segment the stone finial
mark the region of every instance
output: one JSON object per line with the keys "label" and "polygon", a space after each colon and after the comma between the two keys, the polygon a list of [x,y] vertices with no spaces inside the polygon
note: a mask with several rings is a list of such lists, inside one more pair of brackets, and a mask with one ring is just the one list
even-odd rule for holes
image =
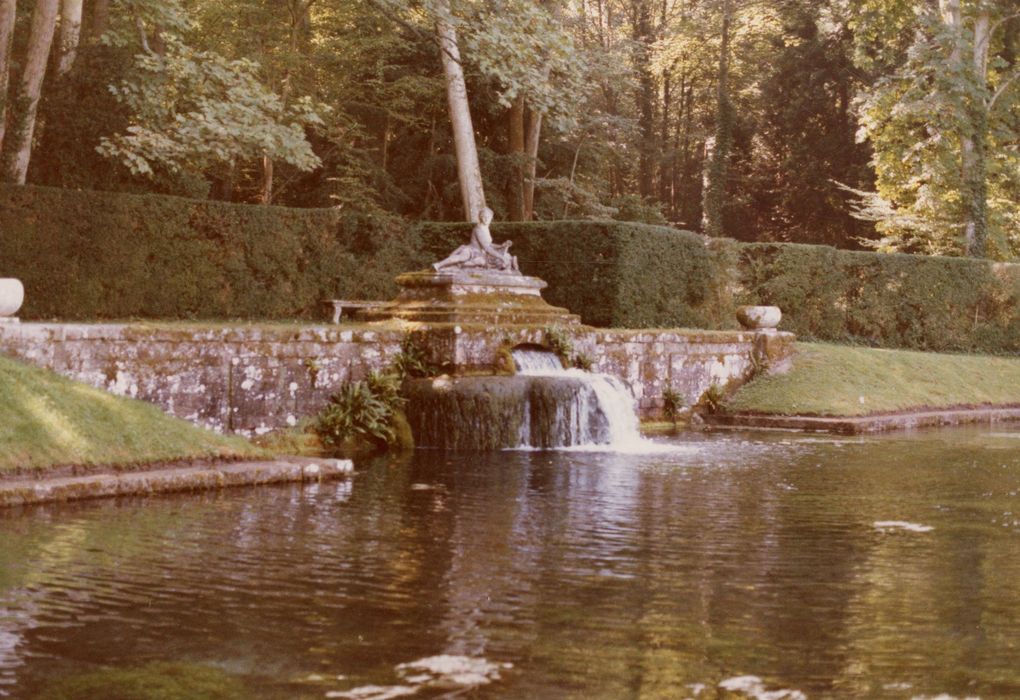
{"label": "stone finial", "polygon": [[736,315],[742,327],[749,330],[763,330],[776,328],[781,320],[782,316],[780,308],[776,306],[759,306],[749,305],[738,307]]}
{"label": "stone finial", "polygon": [[0,278],[0,323],[9,322],[17,322],[18,319],[14,316],[23,304],[24,298],[24,288],[20,280],[13,278]]}

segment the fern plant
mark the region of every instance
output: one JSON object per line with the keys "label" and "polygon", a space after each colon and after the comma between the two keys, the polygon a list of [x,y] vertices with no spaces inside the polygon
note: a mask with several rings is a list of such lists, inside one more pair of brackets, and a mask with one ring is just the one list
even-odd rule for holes
{"label": "fern plant", "polygon": [[570,358],[573,351],[573,344],[563,328],[558,326],[544,328],[544,333],[545,343],[552,352],[559,357],[564,366],[570,365]]}
{"label": "fern plant", "polygon": [[679,392],[671,387],[664,389],[662,396],[663,402],[663,409],[665,416],[673,422],[674,427],[676,427],[680,409],[682,406],[682,397]]}
{"label": "fern plant", "polygon": [[593,359],[588,354],[581,352],[573,356],[571,360],[571,366],[574,368],[580,369],[584,371],[591,371],[593,364]]}
{"label": "fern plant", "polygon": [[718,413],[722,409],[725,398],[725,391],[719,384],[713,384],[700,396],[699,404],[705,413],[710,414]]}
{"label": "fern plant", "polygon": [[332,396],[329,403],[318,416],[313,428],[325,446],[338,449],[353,439],[363,439],[379,447],[385,447],[393,443],[396,438],[393,421],[395,411],[403,406],[404,400],[399,394],[397,378],[390,375],[382,375],[373,372],[365,380],[348,383]]}
{"label": "fern plant", "polygon": [[441,371],[429,359],[426,351],[421,343],[412,335],[406,335],[401,343],[401,350],[394,360],[393,369],[400,378],[408,377],[417,378],[435,376]]}

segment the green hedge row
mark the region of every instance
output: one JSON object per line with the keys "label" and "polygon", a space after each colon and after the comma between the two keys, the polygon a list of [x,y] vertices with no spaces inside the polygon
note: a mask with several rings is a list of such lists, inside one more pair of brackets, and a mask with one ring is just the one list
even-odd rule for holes
{"label": "green hedge row", "polygon": [[1020,266],[973,259],[873,253],[839,250],[824,246],[785,244],[748,244],[737,247],[737,276],[743,289],[736,294],[736,302],[779,305],[785,315],[781,327],[804,338],[923,350],[1013,353],[1020,351]]}
{"label": "green hedge row", "polygon": [[[396,292],[393,278],[402,271],[422,269],[469,239],[467,224],[424,224],[408,227],[331,210],[300,210],[209,202],[161,196],[86,192],[48,188],[0,186],[0,275],[20,277],[27,289],[23,318],[99,319],[118,318],[312,318],[322,313],[320,300],[333,297],[386,299]],[[892,347],[1010,353],[1020,350],[1020,267],[979,260],[843,251],[828,247],[787,244],[743,244],[727,240],[706,241],[698,235],[666,228],[631,223],[568,221],[494,225],[496,240],[511,239],[524,272],[547,280],[546,300],[580,314],[585,322],[596,326],[732,328],[737,304],[777,304],[784,312],[782,327],[804,338]]]}
{"label": "green hedge row", "polygon": [[[517,256],[523,272],[544,279],[549,285],[542,295],[550,303],[580,314],[584,323],[606,327],[718,327],[734,317],[727,293],[727,277],[720,258],[695,234],[657,226],[609,221],[561,221],[495,224],[492,229],[495,240],[513,240],[512,253]],[[427,259],[440,259],[470,236],[469,225],[421,224],[414,237],[420,240]]]}
{"label": "green hedge row", "polygon": [[26,303],[19,315],[27,319],[222,318],[267,318],[312,317],[320,312],[319,301],[334,294],[382,298],[394,293],[393,275],[409,266],[421,266],[420,254],[398,228],[329,210],[307,210],[239,205],[162,196],[88,192],[52,188],[0,186],[0,275],[20,277],[26,288]]}

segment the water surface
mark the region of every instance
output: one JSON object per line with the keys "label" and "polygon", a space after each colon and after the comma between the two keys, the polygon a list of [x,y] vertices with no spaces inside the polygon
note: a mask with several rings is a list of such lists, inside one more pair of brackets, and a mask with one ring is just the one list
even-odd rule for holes
{"label": "water surface", "polygon": [[[1020,431],[998,428],[950,430],[867,439],[755,433],[684,436],[675,451],[642,455],[571,452],[446,453],[422,450],[402,461],[362,463],[352,480],[309,487],[281,486],[0,511],[0,697],[31,697],[75,674],[172,661],[217,668],[244,685],[243,698],[334,698],[366,686],[403,686],[426,698],[468,690],[478,698],[718,698],[723,683],[752,695],[787,689],[789,697],[1020,697]],[[435,690],[398,665],[445,654],[493,665],[489,677]],[[739,676],[757,676],[758,686],[732,681]]]}

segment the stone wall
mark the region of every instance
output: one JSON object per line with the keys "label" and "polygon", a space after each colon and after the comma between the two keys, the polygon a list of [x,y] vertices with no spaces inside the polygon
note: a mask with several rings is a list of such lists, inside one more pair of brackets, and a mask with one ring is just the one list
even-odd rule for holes
{"label": "stone wall", "polygon": [[[616,376],[627,383],[635,397],[642,418],[654,418],[661,415],[663,390],[670,388],[679,393],[686,407],[695,404],[712,385],[731,387],[744,381],[759,368],[781,370],[788,362],[793,350],[794,335],[775,331],[718,331],[654,329],[636,330],[600,329],[580,326],[560,326],[557,331],[570,341],[575,355],[586,355],[592,362],[592,370]],[[530,327],[508,327],[496,329],[464,325],[432,330],[425,342],[432,352],[432,360],[440,365],[448,363],[474,371],[499,365],[499,349],[522,345],[550,345],[546,329]]]}
{"label": "stone wall", "polygon": [[772,331],[756,332],[650,330],[646,331],[597,330],[588,338],[579,338],[577,343],[593,360],[593,370],[616,376],[628,383],[634,394],[642,418],[658,417],[662,412],[664,390],[671,389],[679,393],[686,408],[696,404],[711,386],[734,387],[747,379],[759,368],[781,369],[790,359],[794,337],[790,334]]}
{"label": "stone wall", "polygon": [[[117,324],[96,325],[25,323],[0,326],[0,352],[111,392],[155,403],[172,415],[218,430],[252,435],[295,424],[300,418],[315,414],[342,385],[391,365],[407,332],[396,327],[263,325],[209,326]],[[663,330],[619,331],[577,326],[566,330],[576,351],[592,358],[594,370],[617,376],[628,383],[636,397],[642,417],[658,417],[662,407],[662,392],[669,387],[679,392],[688,406],[696,402],[711,385],[743,381],[766,356],[774,367],[790,355],[793,336],[783,333],[719,332]],[[438,363],[478,372],[496,365],[501,351],[519,344],[545,344],[547,332],[539,328],[447,326],[414,330]]]}
{"label": "stone wall", "polygon": [[239,432],[249,436],[296,423],[299,418],[316,413],[342,384],[388,366],[399,351],[403,333],[360,328],[279,326],[181,327],[170,326],[50,324],[22,323],[0,328],[0,352],[113,393],[156,403],[170,414],[222,432]]}

